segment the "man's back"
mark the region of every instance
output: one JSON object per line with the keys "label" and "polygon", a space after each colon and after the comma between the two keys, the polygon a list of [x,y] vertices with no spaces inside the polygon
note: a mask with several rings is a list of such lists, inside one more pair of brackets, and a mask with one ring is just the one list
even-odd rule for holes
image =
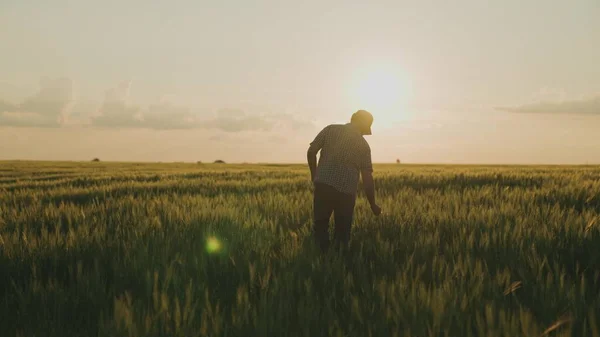
{"label": "man's back", "polygon": [[[311,144],[307,152],[307,159],[314,187],[313,209],[314,223],[313,231],[316,241],[323,252],[329,248],[329,233],[328,228],[331,215],[334,214],[335,224],[334,239],[337,243],[347,246],[349,241],[359,179],[362,175],[364,191],[372,210],[375,215],[381,214],[381,208],[376,204],[370,148],[363,135],[372,135],[371,127],[373,122],[372,116],[367,110],[360,110],[352,115],[350,123],[343,125],[336,124],[327,126],[319,133]],[[317,154],[321,150],[321,155],[317,166]]]}
{"label": "man's back", "polygon": [[321,150],[315,181],[329,185],[341,192],[352,195],[356,194],[361,171],[366,170],[372,171],[371,153],[369,145],[360,132],[351,123],[346,124],[335,124],[325,127],[317,136],[311,144],[311,148],[314,152]]}

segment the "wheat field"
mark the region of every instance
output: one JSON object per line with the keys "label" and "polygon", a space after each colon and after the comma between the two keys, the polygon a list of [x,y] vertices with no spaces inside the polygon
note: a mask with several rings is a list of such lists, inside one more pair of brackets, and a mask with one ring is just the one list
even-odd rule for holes
{"label": "wheat field", "polygon": [[350,250],[322,255],[316,250],[311,234],[312,189],[306,165],[137,164],[127,163],[0,162],[0,336],[467,336],[600,336],[600,166],[490,166],[376,165],[374,174],[378,201],[385,214],[374,218],[362,193],[358,196]]}

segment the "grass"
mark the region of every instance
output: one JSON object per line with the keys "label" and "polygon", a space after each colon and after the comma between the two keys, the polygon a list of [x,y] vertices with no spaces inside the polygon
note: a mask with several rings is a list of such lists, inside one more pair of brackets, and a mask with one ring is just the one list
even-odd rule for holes
{"label": "grass", "polygon": [[0,336],[512,336],[600,336],[600,168],[591,166],[569,167],[376,165],[377,198],[385,213],[380,217],[372,216],[363,196],[359,196],[350,251],[320,256],[310,236],[312,196],[305,165],[251,165],[19,162],[0,162]]}

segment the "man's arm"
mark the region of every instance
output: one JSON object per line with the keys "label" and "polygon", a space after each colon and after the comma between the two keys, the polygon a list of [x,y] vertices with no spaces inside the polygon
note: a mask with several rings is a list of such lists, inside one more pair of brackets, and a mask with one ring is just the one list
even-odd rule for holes
{"label": "man's arm", "polygon": [[376,204],[375,197],[375,190],[373,176],[373,171],[370,148],[367,147],[367,149],[363,156],[363,159],[360,166],[363,185],[365,193],[369,203],[372,210],[375,215],[380,215],[382,209]]}
{"label": "man's arm", "polygon": [[317,152],[315,152],[311,147],[307,152],[307,159],[310,171],[311,177],[311,181],[314,182],[317,168]]}
{"label": "man's arm", "polygon": [[363,170],[361,172],[364,190],[368,201],[371,206],[372,209],[374,205],[376,206],[375,198],[374,179],[373,181],[372,171],[370,170]]}
{"label": "man's arm", "polygon": [[307,152],[307,159],[310,171],[311,176],[311,180],[313,183],[316,177],[317,169],[317,153],[321,150],[324,145],[327,131],[329,127],[325,127],[315,138],[311,143],[309,148]]}

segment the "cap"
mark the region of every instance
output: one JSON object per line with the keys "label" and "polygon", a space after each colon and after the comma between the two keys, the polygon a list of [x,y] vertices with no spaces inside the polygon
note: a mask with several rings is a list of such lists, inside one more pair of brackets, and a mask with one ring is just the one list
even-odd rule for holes
{"label": "cap", "polygon": [[364,129],[365,131],[365,135],[370,135],[372,134],[371,127],[374,119],[371,113],[365,110],[359,110],[353,114],[351,120],[351,122],[356,122],[360,124]]}

